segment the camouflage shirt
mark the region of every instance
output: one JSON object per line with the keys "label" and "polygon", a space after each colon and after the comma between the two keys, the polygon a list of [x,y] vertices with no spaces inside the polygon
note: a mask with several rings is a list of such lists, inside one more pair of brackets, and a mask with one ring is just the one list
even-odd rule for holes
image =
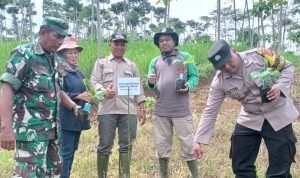
{"label": "camouflage shirt", "polygon": [[46,53],[41,47],[37,40],[36,42],[19,46],[13,50],[10,56],[4,72],[0,78],[0,81],[8,83],[14,89],[13,108],[13,127],[16,134],[16,140],[30,141],[37,140],[44,140],[56,138],[57,124],[57,115],[58,99],[57,95],[59,90],[59,84],[61,80],[56,69],[59,62],[56,54]]}

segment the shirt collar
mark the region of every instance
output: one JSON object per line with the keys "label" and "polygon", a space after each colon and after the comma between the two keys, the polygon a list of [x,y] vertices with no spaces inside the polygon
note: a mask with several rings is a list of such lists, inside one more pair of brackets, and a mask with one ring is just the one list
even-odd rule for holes
{"label": "shirt collar", "polygon": [[162,52],[161,53],[162,58],[164,59],[168,57],[177,56],[179,53],[178,49],[174,49],[172,52],[167,54]]}
{"label": "shirt collar", "polygon": [[34,53],[40,55],[45,54],[45,52],[41,46],[39,40],[39,38],[37,39],[33,42],[33,49]]}
{"label": "shirt collar", "polygon": [[[114,56],[113,57],[112,52],[108,57],[108,59],[109,61],[114,60],[116,60]],[[120,61],[123,61],[129,64],[129,59],[125,58],[127,57],[122,57],[124,58]]]}

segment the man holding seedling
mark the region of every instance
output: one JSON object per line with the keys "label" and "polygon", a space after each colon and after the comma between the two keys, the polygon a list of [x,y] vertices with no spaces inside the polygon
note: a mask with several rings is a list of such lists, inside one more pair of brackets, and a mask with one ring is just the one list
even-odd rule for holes
{"label": "man holding seedling", "polygon": [[171,151],[173,135],[173,129],[174,127],[181,146],[181,158],[186,161],[193,178],[199,178],[197,161],[192,152],[192,145],[194,136],[193,131],[193,125],[192,114],[190,106],[189,93],[194,90],[198,83],[199,77],[197,68],[192,57],[189,53],[180,51],[175,48],[178,46],[178,34],[170,28],[166,28],[154,35],[154,44],[161,50],[161,55],[153,59],[149,65],[147,86],[152,89],[156,90],[157,96],[154,110],[152,120],[155,135],[157,154],[159,158],[160,172],[160,176],[164,178],[168,177],[168,165]]}
{"label": "man holding seedling", "polygon": [[[109,47],[111,51],[110,55],[104,58],[97,60],[92,73],[91,82],[93,87],[96,91],[100,90],[106,92],[106,99],[101,102],[98,109],[99,133],[99,143],[97,151],[98,178],[103,178],[107,177],[107,172],[109,157],[114,141],[116,129],[118,128],[119,150],[119,177],[125,178],[130,177],[130,164],[132,145],[136,137],[137,121],[137,116],[142,126],[146,120],[145,110],[144,106],[145,98],[142,85],[140,86],[141,90],[140,95],[136,96],[126,96],[118,95],[117,90],[117,82],[119,78],[127,78],[140,77],[136,64],[124,57],[127,46],[127,38],[125,34],[117,32],[114,32],[110,38]],[[137,103],[138,107],[138,112],[136,117],[136,111],[135,107]]]}
{"label": "man holding seedling", "polygon": [[[231,144],[230,157],[232,160],[232,169],[237,178],[256,178],[255,161],[257,157],[262,139],[264,139],[268,152],[269,160],[269,165],[266,173],[266,177],[282,177],[289,178],[293,176],[290,173],[290,168],[296,152],[296,138],[292,126],[292,122],[297,118],[299,114],[289,96],[289,89],[292,83],[294,71],[293,65],[282,57],[267,49],[254,49],[239,53],[235,49],[230,47],[226,41],[221,40],[214,43],[208,52],[208,59],[217,71],[211,85],[207,105],[204,111],[194,139],[194,144],[193,148],[194,154],[197,158],[201,158],[203,154],[202,149],[202,144],[208,144],[213,134],[213,130],[218,112],[223,102],[226,95],[234,99],[239,101],[242,105],[234,131],[231,138]],[[270,70],[274,72],[277,71],[281,73],[278,79],[263,76],[259,79],[249,77],[258,71],[266,72]],[[269,88],[266,93],[266,97],[262,95],[264,88]]]}
{"label": "man holding seedling", "polygon": [[0,106],[1,128],[0,143],[2,148],[9,150],[16,149],[15,159],[16,165],[14,170],[13,177],[27,177],[34,178],[59,176],[61,171],[62,165],[58,143],[59,134],[58,133],[58,110],[59,100],[68,108],[77,113],[79,108],[65,93],[60,90],[61,83],[60,76],[58,72],[59,59],[56,54],[56,50],[60,47],[64,39],[67,36],[68,24],[61,19],[46,16],[44,24],[40,28],[38,40],[32,43],[21,45],[12,51],[4,73],[0,77],[2,84],[0,92]]}

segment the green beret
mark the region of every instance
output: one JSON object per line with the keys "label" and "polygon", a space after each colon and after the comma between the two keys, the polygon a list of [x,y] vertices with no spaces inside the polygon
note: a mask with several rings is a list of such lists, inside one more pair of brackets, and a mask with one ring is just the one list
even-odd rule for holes
{"label": "green beret", "polygon": [[59,18],[53,17],[47,16],[49,17],[46,17],[44,22],[43,25],[45,25],[49,27],[54,30],[57,34],[64,36],[68,36],[69,35],[68,33],[68,29],[69,27],[67,23],[63,20]]}

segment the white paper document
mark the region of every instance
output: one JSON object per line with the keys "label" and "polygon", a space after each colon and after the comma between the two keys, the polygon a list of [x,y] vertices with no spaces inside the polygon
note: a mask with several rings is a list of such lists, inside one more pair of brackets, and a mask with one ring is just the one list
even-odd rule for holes
{"label": "white paper document", "polygon": [[128,91],[129,93],[129,95],[140,95],[141,91],[140,90],[140,79],[139,77],[135,77],[133,78],[119,78],[117,79],[118,95],[128,95]]}

